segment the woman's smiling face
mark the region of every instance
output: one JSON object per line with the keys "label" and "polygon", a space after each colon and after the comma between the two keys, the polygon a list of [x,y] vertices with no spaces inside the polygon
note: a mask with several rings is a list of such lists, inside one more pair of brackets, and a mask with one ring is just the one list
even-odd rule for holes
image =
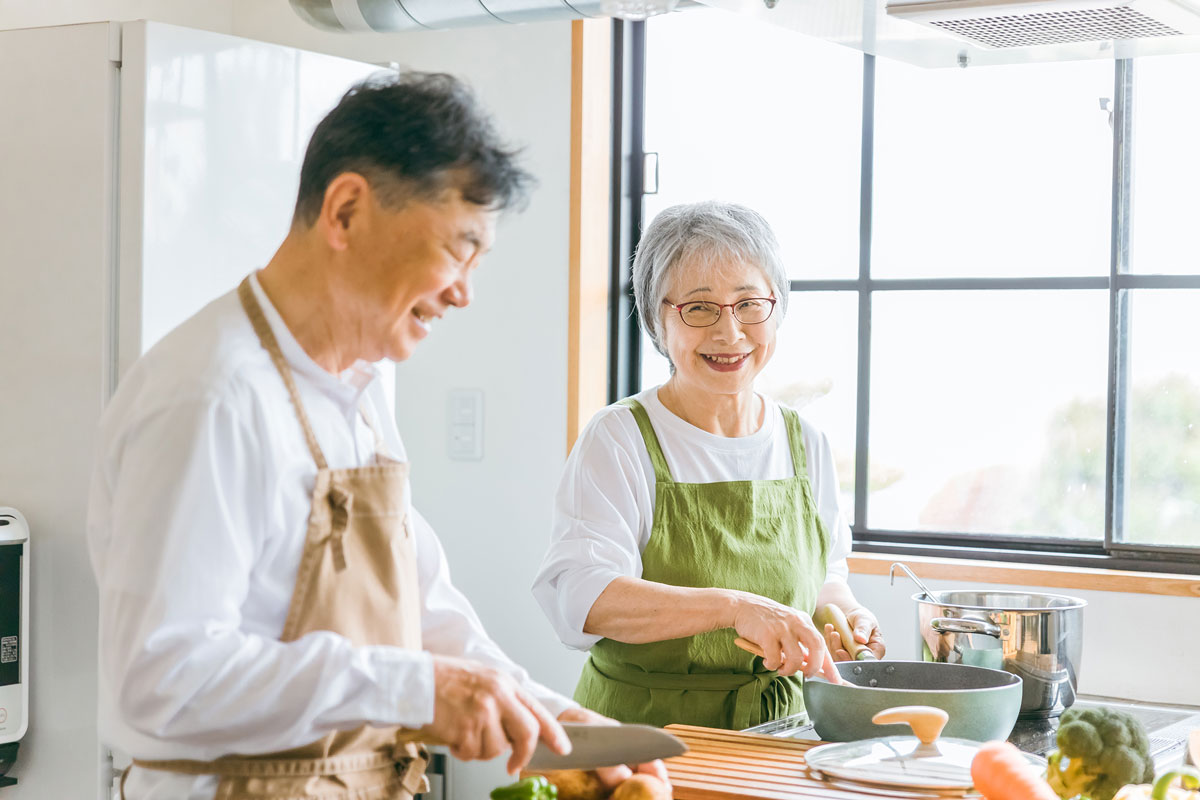
{"label": "woman's smiling face", "polygon": [[[774,314],[763,323],[745,324],[735,319],[729,307],[723,308],[717,323],[706,327],[690,327],[684,323],[678,311],[665,304],[662,308],[662,339],[675,369],[674,380],[689,391],[725,395],[752,391],[753,381],[772,357],[776,343],[777,319]],[[733,304],[751,298],[769,298],[775,296],[770,282],[759,267],[739,261],[719,261],[711,265],[695,266],[685,262],[676,267],[668,280],[666,299],[672,306],[703,300],[720,304]]]}

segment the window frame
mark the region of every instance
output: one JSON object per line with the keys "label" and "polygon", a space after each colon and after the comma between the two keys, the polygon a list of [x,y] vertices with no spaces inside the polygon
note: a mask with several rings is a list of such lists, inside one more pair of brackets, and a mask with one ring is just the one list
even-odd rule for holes
{"label": "window frame", "polygon": [[[1137,275],[1128,271],[1132,220],[1133,59],[1115,59],[1114,70],[1111,231],[1109,275],[1072,277],[875,279],[871,277],[875,100],[875,55],[863,54],[859,248],[859,273],[856,279],[791,280],[790,291],[854,291],[858,297],[857,379],[853,540],[855,552],[995,561],[1047,566],[1168,573],[1200,574],[1200,548],[1121,542],[1115,521],[1123,514],[1125,494],[1126,407],[1129,387],[1129,291],[1200,288],[1200,275]],[[1107,290],[1109,294],[1105,516],[1103,541],[975,533],[890,530],[870,527],[868,508],[869,431],[872,299],[879,292],[947,290]],[[642,228],[646,49],[649,37],[644,22],[614,24],[614,85],[613,220],[610,332],[609,402],[639,391],[641,335],[631,292],[629,267]]]}

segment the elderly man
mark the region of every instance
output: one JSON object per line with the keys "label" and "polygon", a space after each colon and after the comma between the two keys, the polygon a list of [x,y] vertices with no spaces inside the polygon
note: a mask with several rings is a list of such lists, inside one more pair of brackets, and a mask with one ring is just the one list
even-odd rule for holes
{"label": "elderly man", "polygon": [[490,759],[510,750],[509,772],[524,766],[539,738],[561,753],[570,747],[558,720],[602,720],[534,682],[488,638],[467,601],[451,584],[441,544],[409,499],[409,465],[373,361],[407,359],[446,311],[470,304],[472,274],[492,244],[496,215],[521,200],[530,181],[465,88],[447,75],[410,74],[354,87],[317,127],[305,156],[292,228],[268,265],[173,331],[133,366],[104,415],[91,497],[88,541],[100,592],[100,726],[103,739],[136,758],[122,782],[124,797],[247,800],[273,798],[407,798],[420,789],[427,754],[416,742],[445,742],[459,759]]}

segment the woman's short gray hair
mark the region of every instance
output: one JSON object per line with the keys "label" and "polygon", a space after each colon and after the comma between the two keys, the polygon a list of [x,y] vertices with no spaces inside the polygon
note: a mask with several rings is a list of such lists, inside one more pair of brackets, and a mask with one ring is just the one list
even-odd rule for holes
{"label": "woman's short gray hair", "polygon": [[633,262],[632,273],[635,302],[643,326],[658,351],[666,357],[661,321],[668,276],[677,266],[712,266],[723,261],[736,261],[760,267],[770,283],[777,302],[776,315],[781,320],[786,315],[790,285],[779,252],[778,242],[767,221],[757,212],[738,204],[706,201],[672,206],[660,212],[653,220],[643,234]]}

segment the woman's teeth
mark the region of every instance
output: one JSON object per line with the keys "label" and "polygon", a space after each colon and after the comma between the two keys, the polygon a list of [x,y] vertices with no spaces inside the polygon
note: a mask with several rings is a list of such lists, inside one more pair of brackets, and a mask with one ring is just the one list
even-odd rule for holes
{"label": "woman's teeth", "polygon": [[426,330],[429,330],[430,326],[429,317],[428,317],[420,311],[414,309],[413,314],[417,320],[419,325]]}
{"label": "woman's teeth", "polygon": [[701,354],[705,358],[719,364],[733,364],[743,359],[749,355],[748,353],[744,354],[738,354],[730,356],[721,356],[705,354]]}

